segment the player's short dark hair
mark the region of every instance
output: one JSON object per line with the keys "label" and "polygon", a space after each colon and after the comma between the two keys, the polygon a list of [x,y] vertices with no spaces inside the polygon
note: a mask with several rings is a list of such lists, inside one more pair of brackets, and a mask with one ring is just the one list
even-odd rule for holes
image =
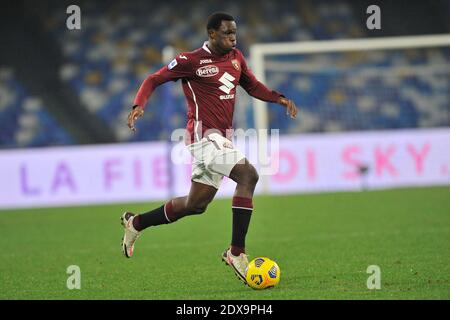
{"label": "player's short dark hair", "polygon": [[207,31],[211,29],[218,30],[223,20],[228,21],[235,21],[235,19],[230,15],[226,13],[220,12],[216,12],[209,16],[207,22]]}

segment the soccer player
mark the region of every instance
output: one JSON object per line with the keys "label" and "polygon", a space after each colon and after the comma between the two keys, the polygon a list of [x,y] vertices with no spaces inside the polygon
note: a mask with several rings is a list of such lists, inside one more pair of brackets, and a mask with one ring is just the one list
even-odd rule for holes
{"label": "soccer player", "polygon": [[180,54],[166,66],[146,78],[137,92],[132,109],[128,117],[128,125],[134,132],[136,120],[144,114],[144,109],[154,89],[165,82],[181,79],[188,106],[187,121],[187,146],[194,159],[192,168],[191,187],[188,196],[171,199],[160,207],[142,214],[124,213],[121,218],[125,231],[122,243],[123,254],[128,258],[132,257],[135,243],[143,230],[149,227],[172,223],[184,217],[203,213],[216,194],[224,175],[237,183],[232,202],[232,231],[231,246],[222,253],[222,260],[232,267],[237,276],[245,282],[245,270],[249,262],[245,251],[245,240],[253,209],[252,197],[258,180],[258,173],[254,167],[239,150],[234,148],[227,134],[232,127],[233,114],[235,102],[236,86],[241,85],[249,95],[264,101],[277,103],[286,108],[286,113],[295,119],[298,110],[293,102],[277,92],[270,90],[255,78],[242,54],[236,47],[236,23],[233,17],[224,13],[215,13],[208,18],[207,25],[208,40],[197,50]]}

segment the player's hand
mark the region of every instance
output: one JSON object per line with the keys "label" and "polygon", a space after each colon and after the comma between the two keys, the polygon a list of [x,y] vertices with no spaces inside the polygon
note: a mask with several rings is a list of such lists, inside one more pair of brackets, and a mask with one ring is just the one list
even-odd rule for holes
{"label": "player's hand", "polygon": [[135,121],[139,118],[143,116],[144,112],[144,109],[140,106],[134,106],[132,111],[129,114],[127,120],[128,127],[134,132],[136,131],[135,125]]}
{"label": "player's hand", "polygon": [[286,114],[290,116],[292,119],[296,118],[297,112],[298,114],[298,109],[293,101],[289,99],[282,97],[280,97],[278,103],[286,107]]}

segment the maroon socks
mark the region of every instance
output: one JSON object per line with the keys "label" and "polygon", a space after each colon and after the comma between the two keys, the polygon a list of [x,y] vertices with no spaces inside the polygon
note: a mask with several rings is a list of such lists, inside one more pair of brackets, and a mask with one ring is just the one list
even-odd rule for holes
{"label": "maroon socks", "polygon": [[232,204],[233,219],[232,224],[232,233],[231,252],[234,256],[238,256],[242,253],[245,253],[245,240],[249,225],[253,208],[252,199],[239,197],[234,197]]}

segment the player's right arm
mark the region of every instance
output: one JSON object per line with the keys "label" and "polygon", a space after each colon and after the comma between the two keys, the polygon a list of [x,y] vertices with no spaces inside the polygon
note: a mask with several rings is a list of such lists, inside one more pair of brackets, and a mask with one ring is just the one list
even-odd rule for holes
{"label": "player's right arm", "polygon": [[132,109],[128,116],[127,121],[128,127],[135,132],[135,121],[139,118],[143,116],[146,105],[154,90],[160,85],[169,81],[174,81],[183,78],[188,78],[191,74],[191,62],[187,54],[180,54],[167,65],[156,72],[148,76],[141,85],[135,97]]}

